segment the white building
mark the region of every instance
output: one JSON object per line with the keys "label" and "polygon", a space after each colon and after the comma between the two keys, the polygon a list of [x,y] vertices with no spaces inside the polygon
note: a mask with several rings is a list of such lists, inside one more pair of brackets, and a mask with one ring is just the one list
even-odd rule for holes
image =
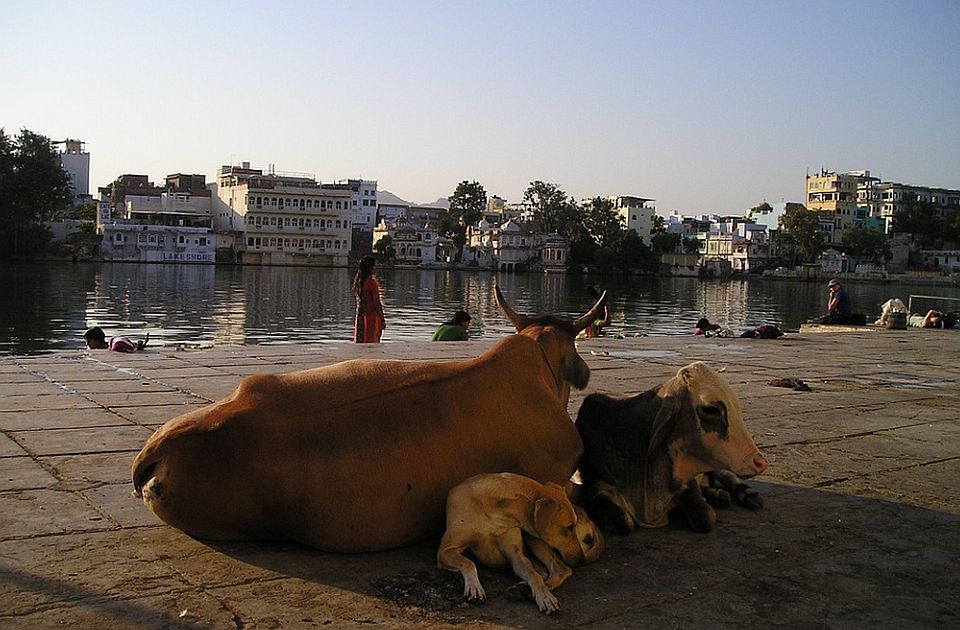
{"label": "white building", "polygon": [[215,230],[232,236],[241,262],[249,264],[297,264],[347,266],[352,237],[352,209],[353,191],[337,186],[323,187],[310,175],[269,172],[251,168],[248,161],[239,166],[223,166],[218,171],[213,222]]}
{"label": "white building", "polygon": [[400,216],[390,221],[383,221],[375,228],[373,239],[374,245],[387,235],[391,238],[395,253],[394,261],[399,264],[429,265],[438,261],[437,248],[439,241],[435,223],[427,222],[421,223],[411,220],[404,216]]}
{"label": "white building", "polygon": [[498,227],[484,220],[475,225],[467,227],[467,243],[463,253],[464,262],[486,268],[492,267],[502,271],[516,271],[530,269],[542,269],[546,271],[565,270],[569,256],[570,245],[567,240],[555,234],[545,234],[537,231],[534,223],[529,221],[509,220]]}
{"label": "white building", "polygon": [[85,149],[84,142],[77,140],[67,139],[62,141],[54,142],[54,145],[64,145],[59,154],[62,167],[69,177],[74,193],[74,204],[86,203],[92,200],[89,189],[90,155]]}
{"label": "white building", "polygon": [[[621,195],[605,197],[612,203],[614,211],[620,216],[626,229],[635,231],[645,243],[650,244],[654,216],[656,215],[655,200],[641,197]],[[581,205],[586,207],[592,204],[593,198],[581,199]]]}
{"label": "white building", "polygon": [[353,228],[372,233],[378,222],[377,213],[377,188],[379,183],[375,180],[349,179],[335,182],[331,184],[323,184],[321,188],[348,190],[352,192],[350,206],[352,213],[351,217]]}
{"label": "white building", "polygon": [[215,243],[211,228],[211,197],[179,193],[164,193],[160,196],[125,195],[121,218],[100,224],[103,236],[100,248],[101,255],[105,260],[138,262],[211,263],[215,262]]}

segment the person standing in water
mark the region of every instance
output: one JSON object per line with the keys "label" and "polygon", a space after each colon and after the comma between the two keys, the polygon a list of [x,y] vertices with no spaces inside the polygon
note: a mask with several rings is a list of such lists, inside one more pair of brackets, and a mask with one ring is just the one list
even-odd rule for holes
{"label": "person standing in water", "polygon": [[352,289],[357,305],[354,330],[354,343],[380,343],[382,332],[385,328],[385,319],[380,294],[379,284],[375,275],[376,269],[376,260],[373,256],[367,255],[362,258],[360,262],[352,284]]}

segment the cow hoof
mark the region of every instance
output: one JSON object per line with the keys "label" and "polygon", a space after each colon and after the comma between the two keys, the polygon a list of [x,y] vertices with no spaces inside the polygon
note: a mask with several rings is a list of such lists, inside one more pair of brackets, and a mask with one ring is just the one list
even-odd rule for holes
{"label": "cow hoof", "polygon": [[763,506],[763,502],[762,497],[757,490],[752,489],[747,484],[739,483],[734,490],[734,499],[736,504],[751,510],[760,510]]}
{"label": "cow hoof", "polygon": [[732,503],[732,498],[729,492],[720,488],[706,487],[702,489],[704,497],[709,505],[717,509],[726,509],[730,507]]}

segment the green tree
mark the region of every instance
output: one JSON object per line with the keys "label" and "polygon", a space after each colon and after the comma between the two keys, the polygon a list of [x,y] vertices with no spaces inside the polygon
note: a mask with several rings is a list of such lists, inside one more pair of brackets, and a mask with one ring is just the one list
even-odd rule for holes
{"label": "green tree", "polygon": [[584,229],[596,245],[601,249],[609,247],[617,242],[625,228],[622,216],[614,208],[614,203],[609,199],[602,198],[598,196],[583,205],[581,216]]}
{"label": "green tree", "polygon": [[624,269],[637,269],[649,271],[656,270],[659,263],[659,258],[635,230],[624,230],[614,249],[616,265]]}
{"label": "green tree", "polygon": [[482,185],[475,181],[471,182],[463,180],[458,185],[451,197],[449,198],[450,206],[449,210],[451,215],[455,216],[461,225],[471,225],[480,221],[487,206],[487,194]]}
{"label": "green tree", "polygon": [[848,254],[878,262],[883,262],[892,258],[892,254],[885,235],[878,231],[870,229],[861,224],[856,224],[843,231],[842,243]]}
{"label": "green tree", "polygon": [[654,252],[659,255],[676,252],[680,246],[682,238],[680,234],[665,232],[656,232],[651,238],[651,247]]}
{"label": "green tree", "polygon": [[534,218],[539,222],[541,230],[547,233],[556,233],[566,236],[564,228],[570,230],[571,217],[575,212],[564,191],[554,184],[537,180],[530,183],[523,196],[523,201],[532,205]]}
{"label": "green tree", "polygon": [[823,238],[819,228],[819,213],[812,211],[807,211],[802,205],[787,210],[780,220],[780,229],[777,235],[778,244],[790,250],[804,262],[813,262],[824,249]]}
{"label": "green tree", "polygon": [[683,252],[687,254],[691,254],[698,253],[700,248],[700,243],[699,239],[692,237],[688,237],[684,236],[686,237],[682,237],[682,246]]}
{"label": "green tree", "polygon": [[0,255],[18,257],[23,253],[40,251],[49,243],[50,233],[43,225],[43,221],[51,219],[68,209],[74,197],[69,178],[62,167],[58,156],[48,138],[25,129],[15,138],[8,137],[0,127],[0,222],[5,226],[0,236]]}
{"label": "green tree", "polygon": [[894,213],[891,230],[896,233],[906,233],[911,235],[915,241],[919,242],[922,247],[927,247],[936,245],[942,241],[943,235],[942,231],[945,226],[936,215],[936,211],[933,205],[919,200],[916,195],[910,195]]}
{"label": "green tree", "polygon": [[438,234],[451,239],[457,249],[457,258],[461,259],[463,249],[466,243],[466,227],[477,223],[482,217],[487,205],[487,195],[485,189],[477,181],[471,182],[463,180],[459,184],[449,199],[450,203],[449,211],[446,216],[441,216],[438,222]]}
{"label": "green tree", "polygon": [[373,250],[382,256],[385,260],[393,260],[396,256],[396,249],[393,243],[392,237],[387,234],[380,238],[373,246]]}

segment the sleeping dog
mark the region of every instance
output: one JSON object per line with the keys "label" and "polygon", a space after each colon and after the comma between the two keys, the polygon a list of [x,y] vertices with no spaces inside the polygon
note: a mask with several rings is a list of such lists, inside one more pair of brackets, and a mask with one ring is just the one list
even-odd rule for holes
{"label": "sleeping dog", "polygon": [[[573,573],[570,567],[597,560],[603,548],[602,535],[584,511],[572,504],[561,487],[553,483],[542,484],[527,477],[511,473],[475,475],[449,491],[446,507],[446,530],[437,553],[438,567],[462,573],[464,580],[464,595],[468,600],[484,601],[485,593],[478,576],[476,565],[463,554],[467,550],[480,563],[493,567],[511,566],[514,573],[530,586],[535,601],[542,612],[549,614],[559,610],[558,601],[551,591],[559,586]],[[544,576],[524,553],[525,544],[547,572]]]}

